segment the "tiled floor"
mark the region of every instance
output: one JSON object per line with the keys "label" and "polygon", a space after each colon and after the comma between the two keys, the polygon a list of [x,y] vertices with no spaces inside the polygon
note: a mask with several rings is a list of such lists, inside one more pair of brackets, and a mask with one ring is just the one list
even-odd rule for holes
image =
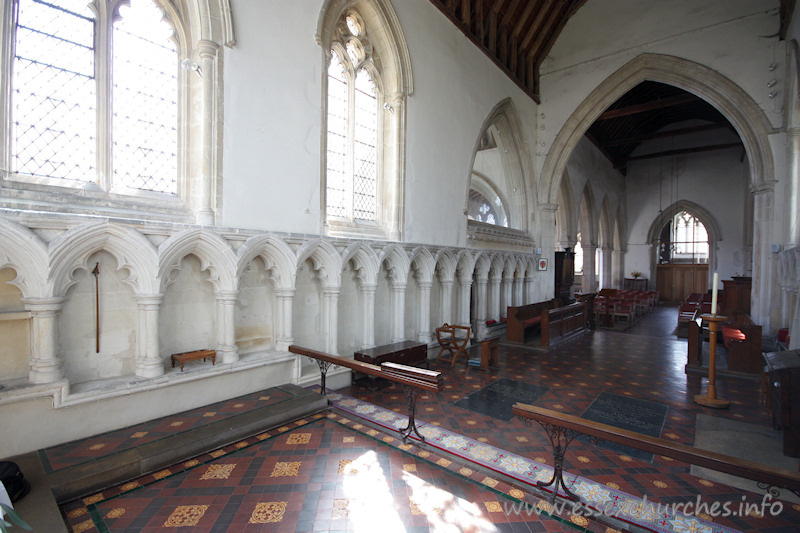
{"label": "tiled floor", "polygon": [[[514,516],[503,511],[520,499],[535,503],[522,484],[513,486],[441,454],[435,449],[402,444],[393,432],[378,432],[354,418],[331,413],[323,417],[301,420],[64,506],[65,517],[74,531],[152,531],[181,526],[186,531],[415,531],[442,530],[559,531],[576,527],[605,532],[605,526],[576,517],[569,524],[546,515]],[[623,332],[600,331],[584,335],[545,354],[523,347],[500,347],[500,366],[487,373],[463,365],[441,366],[447,386],[442,394],[420,396],[416,415],[423,425],[438,426],[468,438],[546,464],[552,464],[550,445],[543,430],[514,418],[507,421],[458,407],[452,404],[502,377],[547,389],[534,404],[580,416],[601,392],[649,400],[669,406],[661,437],[692,445],[696,414],[702,413],[763,425],[769,424],[758,398],[758,381],[718,380],[718,395],[732,401],[731,409],[718,411],[693,404],[692,396],[702,391],[703,378],[683,374],[687,342],[672,336],[676,320],[675,308],[657,308],[650,316]],[[577,440],[570,445],[564,469],[635,496],[666,503],[695,501],[698,495],[708,502],[732,502],[735,510],[745,495],[747,503],[761,501],[760,497],[689,475],[689,466],[657,455],[652,463],[638,460]],[[800,508],[787,503],[779,516],[714,517],[718,524],[747,531],[798,531]],[[357,384],[340,392],[404,414],[407,400],[401,390],[386,385],[373,392]],[[45,454],[54,465],[82,458],[87,442]],[[188,417],[194,419],[244,402],[238,399],[202,409]],[[152,428],[169,428],[181,418],[177,414],[165,427],[163,419]]]}

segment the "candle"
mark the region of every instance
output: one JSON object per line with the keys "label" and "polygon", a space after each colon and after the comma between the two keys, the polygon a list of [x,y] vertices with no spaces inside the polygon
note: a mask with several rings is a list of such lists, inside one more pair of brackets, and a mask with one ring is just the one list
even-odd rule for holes
{"label": "candle", "polygon": [[712,291],[711,314],[716,316],[717,312],[718,292],[718,283],[719,277],[717,272],[713,273]]}

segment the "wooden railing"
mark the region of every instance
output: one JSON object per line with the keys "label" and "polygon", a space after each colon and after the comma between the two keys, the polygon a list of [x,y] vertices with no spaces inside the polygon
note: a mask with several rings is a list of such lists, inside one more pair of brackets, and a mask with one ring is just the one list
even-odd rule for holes
{"label": "wooden railing", "polygon": [[573,304],[543,311],[541,323],[541,347],[549,347],[552,340],[581,332],[587,329],[588,322],[587,317],[587,302],[579,302]]}
{"label": "wooden railing", "polygon": [[294,345],[290,345],[288,350],[293,353],[314,359],[320,368],[321,376],[321,394],[326,394],[326,374],[331,364],[347,368],[370,376],[379,377],[398,383],[404,388],[408,402],[408,425],[400,430],[404,443],[412,431],[424,442],[424,438],[419,432],[415,424],[416,401],[421,392],[439,392],[443,387],[443,378],[440,372],[408,366],[390,362],[382,363],[380,366],[349,359]]}
{"label": "wooden railing", "polygon": [[699,466],[757,481],[761,488],[781,487],[800,495],[800,477],[799,473],[762,464],[646,435],[547,409],[526,404],[516,403],[512,409],[512,413],[528,422],[532,420],[540,424],[547,432],[553,446],[555,470],[552,478],[548,483],[540,482],[536,485],[542,489],[554,484],[552,500],[558,493],[559,485],[569,497],[576,501],[581,500],[578,496],[570,492],[563,481],[562,472],[564,454],[568,445],[577,435],[581,434],[667,457]]}

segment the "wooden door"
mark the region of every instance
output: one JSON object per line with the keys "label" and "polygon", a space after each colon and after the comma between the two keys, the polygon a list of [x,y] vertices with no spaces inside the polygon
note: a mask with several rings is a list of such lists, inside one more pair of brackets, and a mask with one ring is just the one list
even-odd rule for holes
{"label": "wooden door", "polygon": [[684,301],[691,293],[705,293],[708,289],[708,264],[658,264],[657,269],[657,277],[656,284],[661,300],[675,302]]}

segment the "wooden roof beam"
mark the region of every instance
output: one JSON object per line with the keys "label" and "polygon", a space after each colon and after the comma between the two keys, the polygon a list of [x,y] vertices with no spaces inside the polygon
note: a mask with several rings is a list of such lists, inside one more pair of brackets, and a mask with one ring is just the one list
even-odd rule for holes
{"label": "wooden roof beam", "polygon": [[658,132],[650,134],[615,140],[604,143],[604,146],[609,147],[618,146],[662,138],[678,136],[688,134],[727,128],[733,129],[732,125],[727,122],[717,122],[713,123]]}
{"label": "wooden roof beam", "polygon": [[596,120],[604,120],[641,113],[694,102],[701,100],[700,98],[694,95],[687,93],[657,100],[610,110],[603,113]]}
{"label": "wooden roof beam", "polygon": [[628,158],[627,162],[638,160],[648,159],[701,152],[743,147],[743,142],[734,142],[736,143],[731,143],[684,148],[634,156]]}
{"label": "wooden roof beam", "polygon": [[[551,33],[560,19],[563,5],[562,2],[554,2],[549,3],[548,9],[542,9],[539,14],[536,25],[539,29],[536,39],[530,48],[530,54],[539,59],[539,49],[544,41]],[[540,23],[543,16],[545,23]]]}
{"label": "wooden roof beam", "polygon": [[531,1],[529,0],[521,16],[517,20],[517,22],[512,32],[512,38],[517,39],[520,33],[525,26],[529,17],[530,17],[531,13],[538,2]]}

